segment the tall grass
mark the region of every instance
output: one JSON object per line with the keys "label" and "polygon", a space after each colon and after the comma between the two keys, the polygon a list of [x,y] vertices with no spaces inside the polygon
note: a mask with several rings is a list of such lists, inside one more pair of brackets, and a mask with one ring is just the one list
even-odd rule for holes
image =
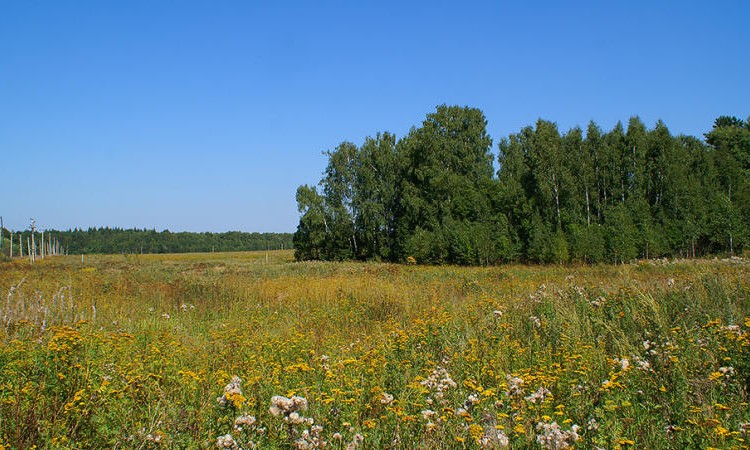
{"label": "tall grass", "polygon": [[[10,448],[181,448],[227,446],[273,448],[411,448],[565,448],[570,445],[582,448],[747,448],[749,414],[747,389],[750,378],[750,273],[746,260],[650,262],[622,266],[457,268],[345,263],[292,262],[289,251],[227,254],[110,256],[77,258],[49,258],[33,266],[21,261],[0,264],[0,293],[4,293],[0,337],[0,445]],[[279,396],[304,398],[306,403],[286,403]]]}

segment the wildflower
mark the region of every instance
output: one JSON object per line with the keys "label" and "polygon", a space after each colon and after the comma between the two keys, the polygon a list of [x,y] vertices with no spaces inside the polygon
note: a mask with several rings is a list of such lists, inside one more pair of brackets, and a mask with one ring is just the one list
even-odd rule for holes
{"label": "wildflower", "polygon": [[271,400],[272,405],[269,409],[272,415],[277,416],[281,415],[288,416],[293,412],[302,411],[306,411],[308,406],[307,400],[303,397],[295,396],[289,398],[282,396],[274,396]]}
{"label": "wildflower", "polygon": [[671,288],[674,286],[675,282],[674,278],[669,278],[667,281],[667,285],[670,289]]}
{"label": "wildflower", "polygon": [[509,439],[502,430],[486,430],[485,434],[477,442],[480,448],[488,449],[503,448],[508,447],[509,443]]}
{"label": "wildflower", "polygon": [[145,436],[145,440],[150,442],[157,443],[161,443],[162,439],[162,435],[163,436],[161,432],[157,432],[153,434],[149,434]]}
{"label": "wildflower", "polygon": [[635,358],[634,356],[634,361],[638,369],[646,371],[650,370],[651,366],[650,362],[643,360],[636,356]]}
{"label": "wildflower", "polygon": [[337,432],[333,434],[332,438],[340,441],[341,439],[342,441],[343,437],[339,432]]}
{"label": "wildflower", "polygon": [[580,438],[577,432],[579,428],[577,425],[573,425],[570,430],[564,432],[556,422],[550,424],[543,422],[539,422],[535,428],[541,433],[537,435],[536,442],[546,449],[553,450],[565,449],[569,447]]}
{"label": "wildflower", "polygon": [[257,419],[253,416],[245,414],[244,414],[240,416],[235,420],[235,428],[238,430],[242,430],[242,427],[245,426],[250,427],[254,425]]}
{"label": "wildflower", "polygon": [[739,428],[740,432],[746,434],[750,434],[750,422],[740,423]]}
{"label": "wildflower", "polygon": [[388,405],[392,403],[394,399],[393,395],[390,394],[386,392],[384,392],[381,397],[380,402],[385,405]]}
{"label": "wildflower", "polygon": [[541,320],[536,316],[530,316],[529,318],[535,328],[541,328]]}
{"label": "wildflower", "polygon": [[312,427],[308,430],[304,430],[301,435],[301,437],[294,442],[296,448],[300,450],[315,449],[320,448],[324,448],[329,444],[324,440],[322,438],[323,427],[318,425]]}
{"label": "wildflower", "polygon": [[598,430],[599,426],[599,425],[595,419],[596,418],[592,418],[588,421],[587,425],[587,429],[591,431],[595,431]]}
{"label": "wildflower", "polygon": [[166,313],[164,313],[160,316],[165,319],[169,319],[171,318],[170,314]]}
{"label": "wildflower", "polygon": [[223,407],[230,405],[237,407],[241,406],[246,400],[242,393],[241,386],[242,380],[235,375],[230,382],[230,383],[225,386],[223,395],[217,398],[219,405]]}
{"label": "wildflower", "polygon": [[421,413],[422,416],[425,421],[429,420],[431,417],[437,415],[437,413],[436,412],[432,410],[426,409],[427,410],[422,410]]}
{"label": "wildflower", "polygon": [[352,441],[347,445],[346,449],[349,450],[354,450],[359,447],[360,444],[364,441],[364,437],[360,434],[359,433],[355,434]]}
{"label": "wildflower", "polygon": [[630,364],[630,362],[627,358],[623,357],[624,358],[620,359],[615,358],[614,361],[615,363],[620,365],[623,371],[625,371],[629,368]]}
{"label": "wildflower", "polygon": [[496,319],[497,318],[501,318],[503,315],[503,311],[501,310],[494,310],[493,313]]}
{"label": "wildflower", "polygon": [[295,411],[296,412],[291,412],[288,416],[284,417],[287,422],[295,425],[305,423],[306,419],[303,417],[299,415],[299,413]]}
{"label": "wildflower", "polygon": [[550,395],[551,393],[549,390],[541,386],[537,391],[526,397],[525,396],[525,400],[529,402],[534,404],[543,402],[546,396]]}
{"label": "wildflower", "polygon": [[508,390],[507,392],[509,396],[514,397],[512,396],[522,395],[523,391],[522,387],[524,383],[523,379],[518,377],[514,377],[510,375],[506,375],[506,379],[508,383]]}
{"label": "wildflower", "polygon": [[444,396],[446,391],[450,388],[455,388],[457,385],[450,376],[448,372],[445,368],[438,366],[433,371],[428,378],[419,383],[435,393],[434,396],[440,404],[445,404]]}
{"label": "wildflower", "polygon": [[217,438],[216,445],[217,448],[230,449],[240,449],[237,443],[234,439],[230,434],[226,434]]}

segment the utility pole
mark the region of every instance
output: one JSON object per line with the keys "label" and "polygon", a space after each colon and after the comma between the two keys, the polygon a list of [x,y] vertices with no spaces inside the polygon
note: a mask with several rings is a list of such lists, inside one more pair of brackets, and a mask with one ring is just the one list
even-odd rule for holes
{"label": "utility pole", "polygon": [[35,219],[31,218],[31,227],[30,225],[31,231],[31,237],[30,258],[32,265],[35,261],[36,253],[36,250],[34,238],[36,227],[36,223]]}
{"label": "utility pole", "polygon": [[2,216],[0,216],[0,254],[2,254],[3,235],[3,232],[4,228]]}

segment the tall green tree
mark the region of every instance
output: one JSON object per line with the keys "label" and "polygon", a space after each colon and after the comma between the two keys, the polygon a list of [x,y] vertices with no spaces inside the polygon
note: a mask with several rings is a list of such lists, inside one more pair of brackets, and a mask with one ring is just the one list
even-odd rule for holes
{"label": "tall green tree", "polygon": [[427,262],[441,263],[453,261],[475,253],[473,249],[479,245],[475,240],[479,237],[466,232],[476,223],[490,221],[487,187],[492,183],[493,173],[491,147],[492,142],[486,130],[487,122],[482,112],[474,108],[440,105],[435,112],[428,115],[421,127],[412,129],[407,137],[399,142],[399,149],[404,165],[398,232],[398,239],[405,256],[417,256]]}
{"label": "tall green tree", "polygon": [[[748,243],[748,222],[750,222],[750,124],[735,117],[723,116],[716,119],[713,129],[706,136],[706,142],[712,147],[714,163],[717,169],[719,189],[722,194],[717,194],[716,209],[712,212],[715,233],[724,234],[727,252],[733,254]],[[719,241],[718,236],[714,235],[714,240]]]}
{"label": "tall green tree", "polygon": [[359,244],[359,257],[363,259],[375,258],[389,260],[394,258],[396,222],[396,217],[399,195],[399,184],[402,170],[396,150],[396,136],[387,132],[366,138],[358,154],[357,172],[354,183],[354,194],[353,205],[357,213],[355,220]]}
{"label": "tall green tree", "polygon": [[303,185],[297,188],[296,199],[301,217],[293,239],[295,250],[295,258],[299,260],[316,259],[327,259],[326,243],[330,233],[329,220],[325,205],[325,198],[319,194],[314,186]]}

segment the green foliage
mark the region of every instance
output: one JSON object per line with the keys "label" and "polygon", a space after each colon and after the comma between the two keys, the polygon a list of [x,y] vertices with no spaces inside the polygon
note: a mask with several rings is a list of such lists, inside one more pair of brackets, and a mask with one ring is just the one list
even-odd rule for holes
{"label": "green foliage", "polygon": [[[235,231],[220,233],[203,232],[199,233],[161,231],[141,229],[104,228],[73,229],[65,231],[45,230],[45,243],[50,239],[57,241],[67,254],[128,254],[248,251],[272,249],[292,249],[292,233],[251,233]],[[26,244],[31,234],[29,230],[13,233],[13,256],[20,256],[20,249],[25,256],[28,252]],[[9,230],[4,230],[3,254],[7,254],[9,250],[8,239],[10,235]],[[24,248],[19,248],[18,243],[19,235]],[[39,233],[37,232],[36,238],[39,245]]]}
{"label": "green foliage", "polygon": [[400,141],[387,132],[365,140],[361,148],[344,142],[331,152],[315,210],[307,199],[298,197],[302,215],[295,239],[298,259],[346,259],[405,261],[410,255],[422,263],[478,265],[520,260],[544,263],[587,262],[624,262],[639,258],[741,253],[750,241],[750,124],[734,117],[719,117],[704,143],[691,136],[673,136],[661,120],[650,131],[638,117],[630,118],[626,128],[620,123],[606,133],[592,121],[584,132],[578,127],[561,134],[555,123],[541,120],[499,141],[498,172],[493,175],[491,143],[483,113],[473,108],[441,105]]}

